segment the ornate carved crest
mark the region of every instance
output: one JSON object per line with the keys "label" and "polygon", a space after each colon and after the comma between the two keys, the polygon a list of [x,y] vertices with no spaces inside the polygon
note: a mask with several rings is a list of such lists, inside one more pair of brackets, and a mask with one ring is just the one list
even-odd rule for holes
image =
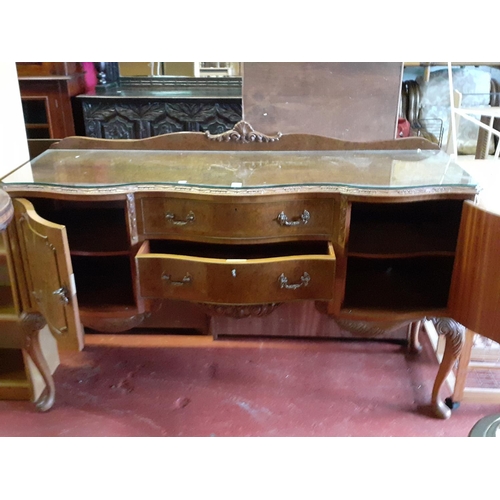
{"label": "ornate carved crest", "polygon": [[269,136],[255,131],[249,123],[242,120],[237,123],[232,130],[229,130],[220,134],[213,135],[207,131],[206,135],[208,139],[220,142],[235,142],[240,143],[263,142],[273,142],[277,141],[281,138],[282,134],[279,132],[273,136]]}

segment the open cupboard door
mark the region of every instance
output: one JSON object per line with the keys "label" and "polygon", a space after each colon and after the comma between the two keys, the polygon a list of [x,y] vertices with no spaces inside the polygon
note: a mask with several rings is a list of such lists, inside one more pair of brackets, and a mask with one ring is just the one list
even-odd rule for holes
{"label": "open cupboard door", "polygon": [[64,226],[47,221],[37,215],[32,204],[27,199],[13,199],[15,226],[19,247],[19,255],[15,257],[22,260],[26,290],[23,308],[41,313],[44,317],[51,332],[57,340],[59,346],[64,349],[83,349],[83,329],[80,322],[76,291],[66,231]]}
{"label": "open cupboard door", "polygon": [[451,317],[469,329],[496,342],[500,342],[500,215],[485,210],[469,201],[465,201],[463,210],[448,305]]}

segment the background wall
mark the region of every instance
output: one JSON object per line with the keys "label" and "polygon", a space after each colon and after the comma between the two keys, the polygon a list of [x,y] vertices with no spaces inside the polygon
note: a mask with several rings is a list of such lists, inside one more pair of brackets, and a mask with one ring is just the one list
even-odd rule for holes
{"label": "background wall", "polygon": [[[161,62],[157,63],[147,62],[120,62],[119,65],[121,76],[127,77],[132,76],[150,76],[153,70],[155,75],[159,71],[159,75],[178,76],[188,76],[195,77],[194,62]],[[160,64],[160,68],[156,66]]]}
{"label": "background wall", "polygon": [[0,119],[0,149],[1,153],[0,172],[0,177],[4,176],[8,173],[22,164],[29,160],[29,154],[20,93],[15,62],[0,62],[0,108],[1,112]]}
{"label": "background wall", "polygon": [[354,141],[387,140],[395,138],[402,78],[403,62],[326,62],[256,63],[243,63],[243,117],[260,133],[310,133]]}

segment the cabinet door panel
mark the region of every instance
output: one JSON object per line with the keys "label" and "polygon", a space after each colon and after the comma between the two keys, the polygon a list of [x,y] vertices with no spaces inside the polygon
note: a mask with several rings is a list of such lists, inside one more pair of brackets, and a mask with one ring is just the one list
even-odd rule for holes
{"label": "cabinet door panel", "polygon": [[471,330],[500,343],[500,266],[499,262],[500,250],[500,215],[489,212],[468,201],[464,205],[448,305],[451,316],[456,320]]}
{"label": "cabinet door panel", "polygon": [[37,215],[32,204],[24,199],[14,199],[15,221],[17,231],[22,262],[32,309],[41,313],[46,319],[49,329],[56,338],[60,347],[80,350],[83,346],[83,331],[79,319],[78,305],[66,231],[65,227],[45,220]]}

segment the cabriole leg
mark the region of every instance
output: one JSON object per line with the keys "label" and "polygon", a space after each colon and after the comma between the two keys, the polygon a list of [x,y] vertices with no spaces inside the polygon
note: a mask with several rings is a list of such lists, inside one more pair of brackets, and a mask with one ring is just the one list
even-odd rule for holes
{"label": "cabriole leg", "polygon": [[464,340],[465,327],[450,318],[441,318],[432,320],[438,334],[444,336],[446,342],[443,357],[438,370],[433,389],[431,403],[435,416],[439,418],[446,419],[451,416],[451,409],[439,394],[443,384],[453,368],[461,352]]}
{"label": "cabriole leg", "polygon": [[46,323],[42,315],[34,313],[32,314],[24,314],[22,318],[24,333],[24,348],[40,373],[45,383],[45,388],[39,398],[35,403],[38,410],[43,411],[47,411],[53,406],[55,399],[55,384],[48,364],[43,354],[39,339],[40,331]]}
{"label": "cabriole leg", "polygon": [[411,323],[408,327],[408,352],[411,354],[417,354],[421,352],[422,348],[419,339],[419,334],[421,329],[421,325],[422,321],[421,320],[415,321]]}

